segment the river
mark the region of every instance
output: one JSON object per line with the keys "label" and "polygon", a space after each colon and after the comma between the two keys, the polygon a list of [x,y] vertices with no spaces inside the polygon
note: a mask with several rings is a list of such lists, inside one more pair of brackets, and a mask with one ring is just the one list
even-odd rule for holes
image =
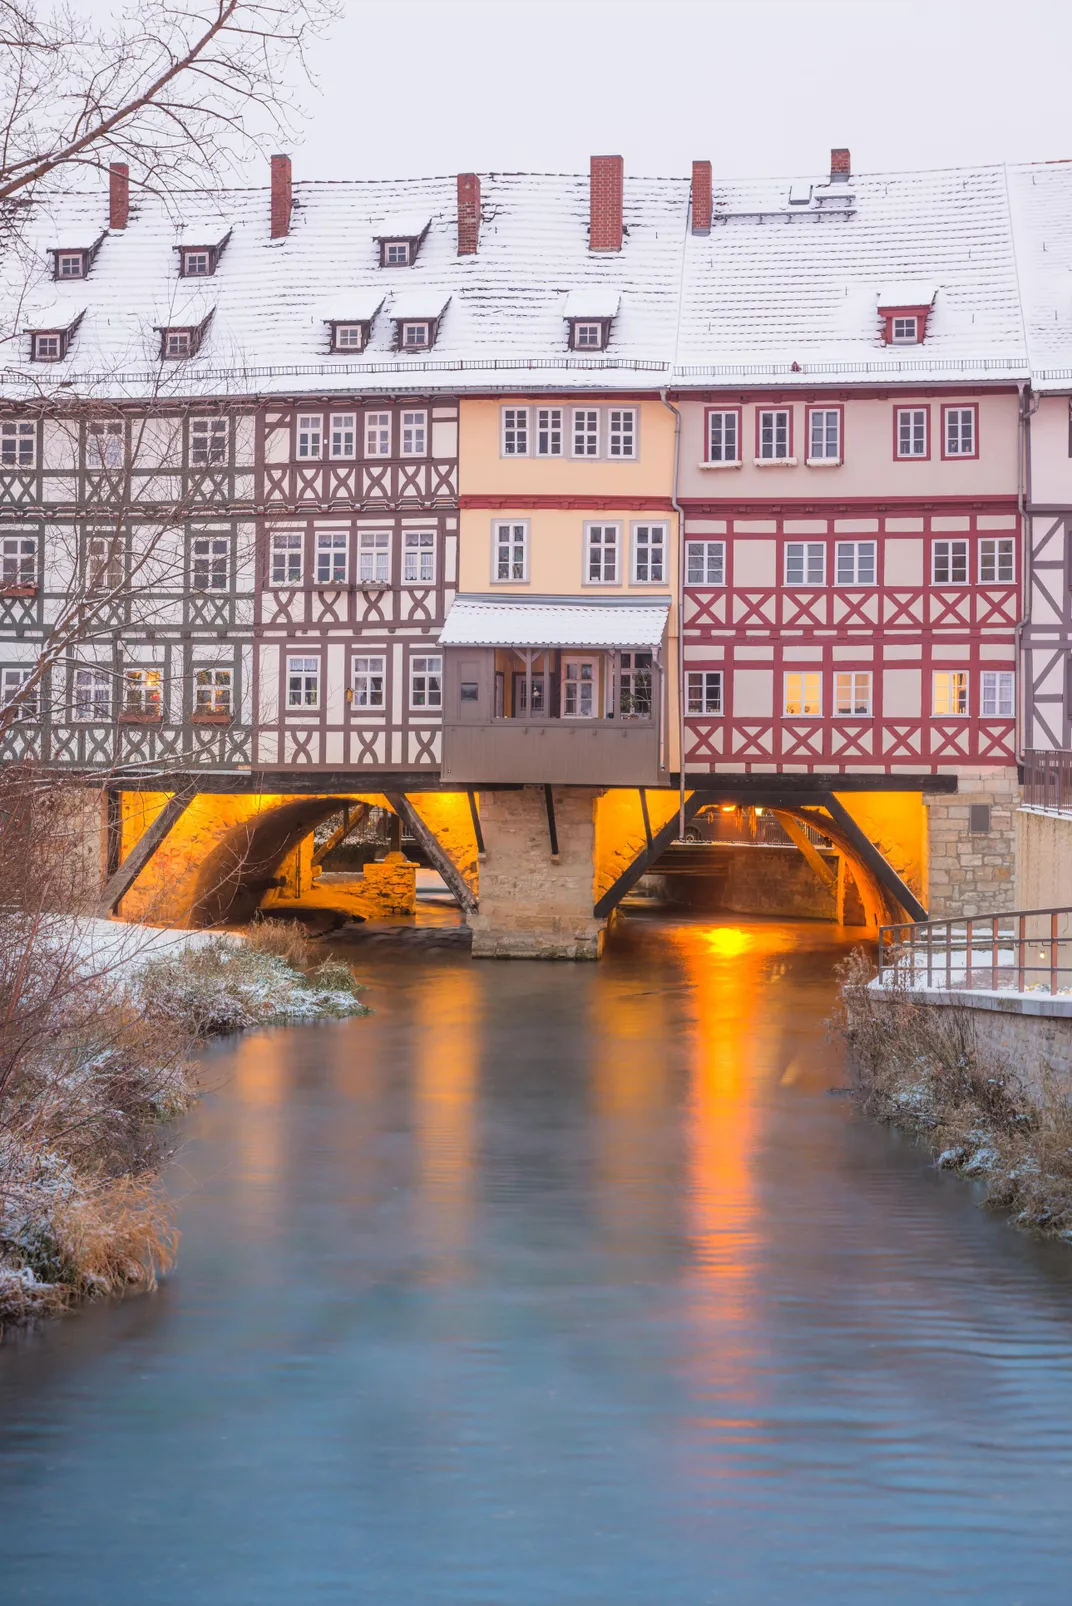
{"label": "river", "polygon": [[601,965],[473,962],[459,952],[350,948],[374,1013],[363,1020],[254,1033],[205,1055],[206,1096],[187,1121],[166,1182],[181,1204],[179,1269],[154,1295],[91,1309],[0,1346],[0,1601],[11,1606],[669,1606],[917,1606],[923,1602],[1058,1606],[1072,1599],[1072,1251],[1027,1239],[977,1206],[973,1187],[936,1170],[914,1142],[866,1122],[829,1089],[845,1081],[840,1049],[824,1035],[845,934],[819,924],[638,917],[625,923]]}

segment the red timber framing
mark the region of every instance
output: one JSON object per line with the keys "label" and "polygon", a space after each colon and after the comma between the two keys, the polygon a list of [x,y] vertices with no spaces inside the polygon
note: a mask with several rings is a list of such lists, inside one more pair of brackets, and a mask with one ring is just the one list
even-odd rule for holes
{"label": "red timber framing", "polygon": [[436,642],[457,583],[457,401],[451,396],[361,399],[315,398],[264,407],[257,462],[262,515],[258,522],[254,687],[258,715],[256,763],[268,769],[438,772],[441,745],[442,655]]}
{"label": "red timber framing", "polygon": [[765,772],[932,773],[960,766],[1007,766],[1016,762],[1015,676],[1017,622],[1020,616],[1021,530],[1014,497],[984,501],[801,505],[685,501],[686,582],[684,595],[685,765],[687,773]]}

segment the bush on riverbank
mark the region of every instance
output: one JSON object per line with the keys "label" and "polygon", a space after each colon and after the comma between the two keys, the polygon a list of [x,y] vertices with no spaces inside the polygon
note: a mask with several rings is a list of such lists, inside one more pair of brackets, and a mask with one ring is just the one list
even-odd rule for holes
{"label": "bush on riverbank", "polygon": [[869,986],[875,969],[863,950],[857,950],[838,968],[842,995],[831,1024],[847,1044],[854,1094],[865,1113],[916,1133],[928,1143],[941,1166],[987,1183],[986,1203],[1010,1211],[1015,1224],[1072,1242],[1072,1105],[1068,1091],[1051,1072],[1042,1078],[1042,1098],[1030,1098],[1014,1066],[979,1048],[968,1012],[916,1003],[905,986],[893,988],[894,998],[879,998]]}

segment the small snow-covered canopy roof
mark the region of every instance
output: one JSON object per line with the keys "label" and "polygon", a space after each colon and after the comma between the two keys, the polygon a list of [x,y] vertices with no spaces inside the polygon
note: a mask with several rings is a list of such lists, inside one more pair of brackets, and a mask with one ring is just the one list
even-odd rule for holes
{"label": "small snow-covered canopy roof", "polygon": [[429,227],[431,219],[428,213],[404,213],[386,217],[376,226],[373,237],[378,240],[399,239],[415,239],[423,235]]}
{"label": "small snow-covered canopy roof", "polygon": [[932,305],[938,292],[938,286],[932,281],[917,280],[891,283],[883,287],[878,293],[877,302],[879,308],[928,307]]}
{"label": "small snow-covered canopy roof", "polygon": [[570,320],[589,318],[595,320],[615,318],[619,310],[620,298],[619,292],[602,284],[571,290],[567,296],[563,309],[563,318]]}
{"label": "small snow-covered canopy roof", "polygon": [[545,648],[589,648],[656,649],[662,640],[669,613],[669,600],[594,599],[579,601],[550,597],[514,598],[480,595],[457,595],[450,609],[439,639],[442,646]]}
{"label": "small snow-covered canopy roof", "polygon": [[382,307],[385,297],[384,290],[372,289],[341,290],[333,294],[331,306],[325,306],[322,315],[324,321],[336,323],[358,323],[371,322]]}
{"label": "small snow-covered canopy roof", "polygon": [[393,297],[390,309],[390,317],[396,320],[434,320],[441,317],[451,299],[450,294],[432,289],[415,287]]}

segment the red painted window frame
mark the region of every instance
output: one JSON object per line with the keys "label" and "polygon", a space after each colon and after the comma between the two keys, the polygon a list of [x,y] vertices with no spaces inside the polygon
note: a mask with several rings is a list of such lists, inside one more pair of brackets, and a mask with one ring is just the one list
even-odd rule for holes
{"label": "red painted window frame", "polygon": [[[917,405],[895,404],[892,411],[892,431],[893,459],[898,462],[915,463],[930,461],[932,453],[932,411],[930,402]],[[899,453],[899,414],[903,411],[918,411],[925,411],[927,416],[926,437],[927,451],[920,455],[908,455]]]}
{"label": "red painted window frame", "polygon": [[[791,404],[757,404],[755,406],[755,443],[754,460],[766,463],[783,463],[795,457],[795,407]],[[784,412],[788,413],[787,457],[781,459],[774,457],[767,459],[761,458],[760,445],[762,412]]]}
{"label": "red painted window frame", "polygon": [[[926,340],[928,321],[932,306],[929,304],[925,306],[914,305],[896,306],[879,306],[878,313],[883,322],[883,344],[892,346],[896,345],[905,349],[924,344]],[[914,342],[895,342],[893,338],[893,322],[895,318],[914,317],[917,321],[918,339]]]}
{"label": "red painted window frame", "polygon": [[721,406],[712,404],[704,407],[704,436],[703,447],[705,463],[717,461],[710,457],[710,416],[715,413],[724,414],[733,412],[737,415],[737,432],[738,454],[737,462],[743,464],[743,407],[739,405],[731,405]]}
{"label": "red painted window frame", "polygon": [[810,423],[811,415],[815,412],[826,412],[835,411],[840,414],[839,425],[839,455],[836,460],[830,459],[814,460],[826,463],[836,462],[839,467],[845,463],[845,407],[843,403],[814,403],[805,406],[805,464],[809,463],[810,442],[811,438]]}
{"label": "red painted window frame", "polygon": [[[941,460],[953,462],[974,461],[979,459],[979,407],[977,402],[966,402],[964,403],[943,403],[941,407]],[[946,416],[952,410],[961,411],[970,410],[974,413],[973,432],[973,440],[974,450],[972,454],[946,454]]]}

